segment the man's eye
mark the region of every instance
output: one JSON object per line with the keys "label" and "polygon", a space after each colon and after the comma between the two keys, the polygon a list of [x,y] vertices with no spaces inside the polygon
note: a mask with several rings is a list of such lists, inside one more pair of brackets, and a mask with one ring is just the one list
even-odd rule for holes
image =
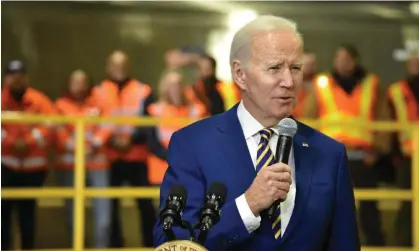
{"label": "man's eye", "polygon": [[301,68],[303,67],[299,66],[292,66],[291,69],[293,71],[301,71]]}
{"label": "man's eye", "polygon": [[269,70],[279,70],[280,68],[280,66],[273,66],[275,67],[270,67]]}

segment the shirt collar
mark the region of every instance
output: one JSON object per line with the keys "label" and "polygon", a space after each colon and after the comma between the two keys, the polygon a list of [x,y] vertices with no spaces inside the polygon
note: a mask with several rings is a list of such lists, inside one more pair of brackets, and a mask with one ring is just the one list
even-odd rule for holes
{"label": "shirt collar", "polygon": [[[246,109],[243,104],[243,101],[241,101],[237,109],[237,115],[243,131],[246,140],[250,138],[259,133],[260,130],[264,129],[264,126],[259,123]],[[274,131],[275,135],[279,133],[277,128],[270,128]]]}

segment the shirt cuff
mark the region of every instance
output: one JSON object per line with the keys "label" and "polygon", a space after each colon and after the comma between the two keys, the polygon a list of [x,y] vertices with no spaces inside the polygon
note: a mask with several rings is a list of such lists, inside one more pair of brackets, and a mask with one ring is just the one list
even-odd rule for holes
{"label": "shirt cuff", "polygon": [[245,194],[243,194],[235,200],[237,208],[245,226],[249,233],[251,233],[255,230],[260,227],[261,218],[260,216],[256,217],[255,217],[250,208],[244,195]]}

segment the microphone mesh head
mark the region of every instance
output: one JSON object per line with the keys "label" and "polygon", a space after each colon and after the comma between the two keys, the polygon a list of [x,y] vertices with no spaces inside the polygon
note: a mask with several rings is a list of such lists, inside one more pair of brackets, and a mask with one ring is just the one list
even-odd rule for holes
{"label": "microphone mesh head", "polygon": [[176,185],[173,185],[169,193],[169,196],[171,196],[184,197],[186,201],[187,193],[187,191],[185,187],[184,186],[175,184]]}
{"label": "microphone mesh head", "polygon": [[211,184],[208,190],[207,194],[215,194],[219,196],[220,196],[224,201],[227,194],[227,190],[226,186],[222,183],[218,182],[215,182]]}
{"label": "microphone mesh head", "polygon": [[296,121],[290,118],[285,118],[281,120],[278,125],[279,135],[284,135],[292,137],[295,135],[298,129]]}

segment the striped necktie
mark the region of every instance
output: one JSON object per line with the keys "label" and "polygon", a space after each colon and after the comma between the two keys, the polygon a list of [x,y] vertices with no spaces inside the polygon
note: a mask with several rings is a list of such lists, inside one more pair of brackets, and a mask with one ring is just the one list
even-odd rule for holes
{"label": "striped necktie", "polygon": [[[264,129],[259,132],[261,137],[258,146],[256,165],[256,172],[259,172],[263,168],[272,165],[276,162],[272,151],[270,148],[269,141],[273,134],[274,133],[272,129]],[[274,233],[275,239],[281,238],[281,225],[280,210],[280,206],[278,206],[273,216],[272,227]]]}

